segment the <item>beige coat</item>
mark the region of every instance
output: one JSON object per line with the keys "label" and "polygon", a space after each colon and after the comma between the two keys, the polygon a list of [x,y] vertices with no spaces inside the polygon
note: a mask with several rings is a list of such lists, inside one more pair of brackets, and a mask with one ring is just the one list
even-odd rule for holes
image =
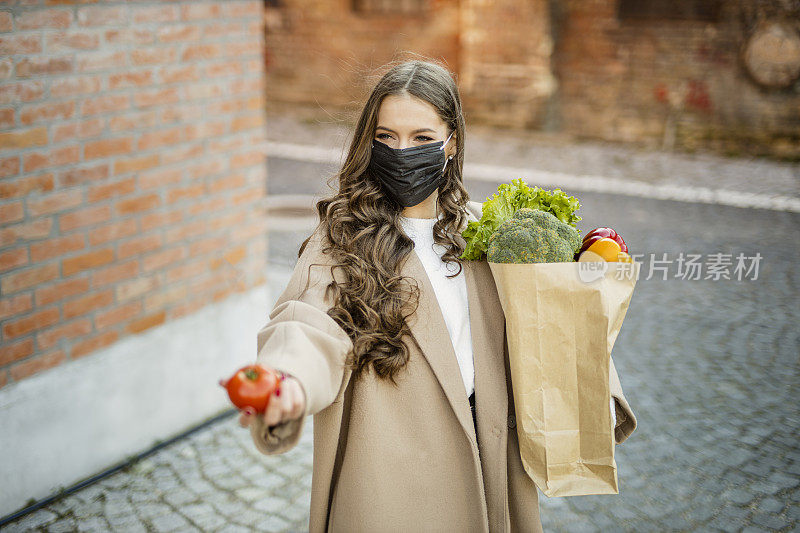
{"label": "beige coat", "polygon": [[[525,472],[520,459],[509,376],[503,312],[487,262],[464,261],[475,371],[477,438],[464,385],[446,325],[428,277],[416,253],[410,253],[401,271],[420,282],[420,306],[409,324],[414,338],[407,367],[398,375],[396,387],[370,373],[351,381],[349,371],[343,370],[343,362],[352,345],[347,335],[325,311],[332,305],[324,297],[325,286],[331,279],[328,257],[320,253],[319,233],[315,233],[298,262],[287,287],[276,303],[267,325],[258,334],[258,361],[297,377],[307,394],[306,415],[314,415],[314,448],[310,521],[311,532],[449,531],[541,532],[537,489]],[[269,429],[260,422],[250,426],[255,445],[264,454],[277,454],[291,449],[299,440],[303,425],[301,418]],[[624,396],[612,360],[610,385],[617,409],[616,443],[622,443],[636,427],[636,419]],[[480,203],[470,202],[470,219],[480,218]]]}

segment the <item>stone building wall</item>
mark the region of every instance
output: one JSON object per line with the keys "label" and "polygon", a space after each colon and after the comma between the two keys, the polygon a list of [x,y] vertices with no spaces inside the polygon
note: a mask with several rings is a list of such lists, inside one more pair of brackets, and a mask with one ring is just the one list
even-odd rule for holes
{"label": "stone building wall", "polygon": [[[800,159],[800,10],[795,3],[776,0],[677,0],[671,3],[657,0],[407,0],[401,2],[326,0],[273,0],[267,11],[267,71],[270,105],[302,104],[318,108],[319,114],[358,104],[368,86],[365,74],[406,50],[444,60],[459,79],[468,122],[569,133],[579,137],[645,144],[652,147],[688,149],[708,148],[731,154],[765,154]],[[759,83],[751,71],[765,70],[794,81],[782,87]],[[357,12],[356,5],[406,5],[400,12]]]}
{"label": "stone building wall", "polygon": [[[775,2],[676,2],[666,10],[642,10],[641,6],[655,2],[641,2],[637,9],[625,10],[635,2],[568,0],[556,3],[553,18],[557,27],[553,63],[560,87],[557,102],[558,129],[581,136],[627,142],[645,142],[659,147],[714,148],[731,154],[753,152],[800,158],[800,79],[785,87],[766,87],[752,78],[742,55],[752,37],[771,20],[787,21],[782,26],[800,31],[800,13],[762,8]],[[800,51],[792,51],[800,68]]]}

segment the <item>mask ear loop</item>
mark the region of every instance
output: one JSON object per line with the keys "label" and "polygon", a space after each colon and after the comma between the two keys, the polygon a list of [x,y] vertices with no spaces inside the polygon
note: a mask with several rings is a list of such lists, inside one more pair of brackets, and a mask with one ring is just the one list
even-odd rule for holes
{"label": "mask ear loop", "polygon": [[455,132],[455,130],[452,131],[450,135],[440,148],[440,150],[444,150],[445,147],[449,141],[452,137],[452,136]]}
{"label": "mask ear loop", "polygon": [[[455,130],[452,131],[450,135],[447,139],[443,144],[440,150],[444,150],[444,149],[446,145],[449,141],[452,136],[455,132]],[[450,155],[446,160],[442,170],[443,174],[445,170],[448,162],[454,157],[454,155]]]}

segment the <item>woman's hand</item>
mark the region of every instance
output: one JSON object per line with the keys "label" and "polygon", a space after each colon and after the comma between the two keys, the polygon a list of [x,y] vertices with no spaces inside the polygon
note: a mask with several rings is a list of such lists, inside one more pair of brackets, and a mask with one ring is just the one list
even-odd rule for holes
{"label": "woman's hand", "polygon": [[249,427],[256,416],[261,416],[267,426],[273,426],[289,420],[300,418],[305,410],[305,394],[300,382],[295,378],[286,374],[284,378],[280,383],[279,389],[274,392],[264,413],[259,414],[249,407],[242,410],[240,415],[239,422],[242,427]]}

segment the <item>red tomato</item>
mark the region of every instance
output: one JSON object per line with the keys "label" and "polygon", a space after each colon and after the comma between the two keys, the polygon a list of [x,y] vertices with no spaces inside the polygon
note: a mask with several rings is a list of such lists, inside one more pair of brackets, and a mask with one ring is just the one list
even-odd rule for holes
{"label": "red tomato", "polygon": [[230,378],[226,381],[220,381],[221,385],[226,388],[230,399],[240,410],[248,406],[254,408],[257,413],[265,412],[272,394],[279,387],[280,381],[278,374],[275,370],[258,364],[252,364],[241,368]]}

